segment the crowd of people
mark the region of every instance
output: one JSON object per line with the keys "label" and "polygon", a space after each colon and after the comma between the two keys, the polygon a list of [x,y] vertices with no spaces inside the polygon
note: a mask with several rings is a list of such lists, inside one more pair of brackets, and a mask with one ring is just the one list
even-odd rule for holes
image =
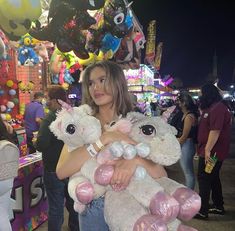
{"label": "crowd of people", "polygon": [[[105,125],[118,119],[121,114],[124,118],[129,111],[138,111],[136,97],[129,94],[126,81],[123,71],[119,65],[110,61],[102,61],[87,66],[82,74],[82,104],[87,104],[92,108],[94,116],[99,120],[102,128],[102,134],[99,140],[88,147],[85,145],[69,152],[67,147],[62,141],[57,139],[49,129],[49,125],[56,119],[57,111],[61,110],[61,105],[58,100],[67,101],[65,90],[61,87],[50,88],[46,97],[43,93],[35,93],[33,101],[26,107],[25,116],[25,125],[30,153],[37,151],[42,152],[44,171],[43,177],[49,206],[48,215],[48,231],[60,231],[64,220],[64,201],[69,214],[68,227],[72,230],[90,231],[95,230],[109,231],[104,218],[104,196],[92,201],[80,215],[74,211],[73,202],[68,193],[68,178],[80,170],[85,162],[100,151],[102,146],[106,146],[113,142],[121,140],[131,144],[136,144],[129,136],[118,131],[105,131]],[[230,140],[230,133],[232,121],[232,115],[227,105],[224,101],[218,88],[210,83],[201,87],[201,96],[197,103],[193,99],[188,92],[181,92],[175,102],[171,101],[166,107],[159,107],[157,111],[157,105],[151,102],[152,116],[161,116],[164,110],[174,103],[175,107],[167,121],[178,130],[177,138],[181,146],[182,154],[180,161],[180,165],[185,178],[185,185],[194,190],[198,180],[199,192],[202,202],[201,208],[195,218],[202,219],[208,219],[208,213],[224,214],[222,187],[219,174],[224,160],[228,156]],[[137,157],[131,160],[120,159],[113,162],[115,169],[110,183],[116,187],[126,187],[138,166],[143,166],[151,177],[156,178],[167,176],[166,170],[160,165],[156,164],[149,160]],[[215,155],[218,159],[211,173],[205,171],[206,164],[210,161],[210,157]],[[11,140],[3,134],[10,134],[5,125],[4,130],[0,127],[0,134],[1,140]],[[194,157],[196,153],[199,157],[197,179],[194,170]],[[42,102],[47,97],[47,105],[50,111],[46,116],[44,112]],[[37,138],[33,140],[34,132],[38,132]],[[213,205],[209,204],[211,194]],[[89,148],[93,149],[92,156]]]}

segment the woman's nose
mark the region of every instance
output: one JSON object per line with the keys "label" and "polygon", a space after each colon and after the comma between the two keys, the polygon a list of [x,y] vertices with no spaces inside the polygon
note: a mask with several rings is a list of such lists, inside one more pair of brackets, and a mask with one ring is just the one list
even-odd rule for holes
{"label": "woman's nose", "polygon": [[100,84],[98,83],[94,83],[94,89],[99,89],[100,88]]}

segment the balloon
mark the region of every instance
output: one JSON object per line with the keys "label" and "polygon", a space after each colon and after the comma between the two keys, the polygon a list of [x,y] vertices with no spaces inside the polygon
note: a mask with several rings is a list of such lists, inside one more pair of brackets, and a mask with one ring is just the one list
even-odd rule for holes
{"label": "balloon", "polygon": [[1,112],[5,112],[7,108],[6,107],[5,105],[0,105]]}
{"label": "balloon", "polygon": [[23,118],[24,117],[20,114],[17,114],[15,117],[17,118],[15,119],[22,120]]}
{"label": "balloon", "polygon": [[16,20],[23,21],[27,19],[32,20],[38,19],[40,17],[41,13],[41,5],[40,0],[1,0],[1,4],[0,9],[2,13],[7,19],[15,21],[13,20]]}
{"label": "balloon", "polygon": [[14,89],[10,89],[9,91],[9,95],[13,96],[14,94],[15,96],[16,92]]}
{"label": "balloon", "polygon": [[2,89],[0,89],[0,96],[4,95],[4,90]]}
{"label": "balloon", "polygon": [[6,83],[6,84],[8,87],[12,87],[14,83],[12,80],[8,80]]}
{"label": "balloon", "polygon": [[9,114],[4,114],[6,115],[6,119],[7,121],[11,120],[11,115]]}
{"label": "balloon", "polygon": [[5,122],[6,118],[6,114],[1,114],[2,121],[3,119]]}
{"label": "balloon", "polygon": [[12,101],[14,104],[18,104],[19,103],[19,99],[17,98],[13,98]]}
{"label": "balloon", "polygon": [[8,113],[9,113],[13,110],[11,108],[7,108],[6,111]]}
{"label": "balloon", "polygon": [[7,107],[11,109],[12,108],[16,105],[11,101],[10,100],[7,104]]}

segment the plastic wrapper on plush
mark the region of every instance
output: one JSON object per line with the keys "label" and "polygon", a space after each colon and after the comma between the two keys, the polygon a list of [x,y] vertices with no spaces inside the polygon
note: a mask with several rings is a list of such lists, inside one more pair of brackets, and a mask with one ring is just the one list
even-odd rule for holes
{"label": "plastic wrapper on plush", "polygon": [[114,168],[113,165],[103,164],[101,165],[96,169],[94,177],[95,178],[95,182],[98,184],[105,186],[109,184],[111,180],[112,176],[114,172]]}
{"label": "plastic wrapper on plush", "polygon": [[181,223],[178,227],[177,231],[198,231],[198,230],[192,227],[187,226],[182,224]]}
{"label": "plastic wrapper on plush", "polygon": [[180,206],[179,215],[178,213],[178,218],[182,220],[187,221],[193,218],[199,211],[201,207],[201,199],[199,195],[194,191],[188,188],[182,187],[184,188],[179,188],[173,193],[173,197],[179,202]]}
{"label": "plastic wrapper on plush", "polygon": [[122,144],[120,142],[116,141],[117,142],[113,142],[112,145],[109,146],[109,149],[113,157],[118,158],[122,156],[124,152],[124,148]]}
{"label": "plastic wrapper on plush", "polygon": [[150,146],[146,143],[138,143],[135,147],[137,151],[138,156],[143,157],[141,158],[146,158],[150,153]]}
{"label": "plastic wrapper on plush", "polygon": [[135,223],[139,218],[148,213],[146,209],[140,204],[125,190],[120,192],[108,191],[105,196],[104,213],[105,220],[109,227],[110,231],[132,231]]}
{"label": "plastic wrapper on plush", "polygon": [[134,227],[133,231],[167,231],[167,225],[162,221],[158,219],[155,215],[147,214],[145,215],[144,215],[137,220],[134,226]]}
{"label": "plastic wrapper on plush", "polygon": [[155,195],[151,200],[149,208],[150,208],[151,214],[153,214],[157,217],[165,222],[170,222],[174,220],[178,215],[179,211],[179,204],[173,197],[168,194],[167,194],[164,192],[159,192],[155,194]]}
{"label": "plastic wrapper on plush", "polygon": [[181,222],[181,221],[177,219],[176,219],[171,222],[167,223],[167,225],[168,231],[178,231],[179,226],[180,228]]}
{"label": "plastic wrapper on plush", "polygon": [[194,191],[175,181],[166,177],[163,177],[156,180],[165,190],[165,191],[171,195],[178,201],[180,208],[178,216],[179,219],[187,221],[191,219],[200,210],[201,204],[201,199],[199,195]]}
{"label": "plastic wrapper on plush", "polygon": [[124,148],[123,158],[126,159],[132,159],[136,156],[137,152],[135,148],[136,147],[132,145],[124,142],[121,142]]}
{"label": "plastic wrapper on plush", "polygon": [[80,184],[76,187],[76,196],[79,201],[84,204],[88,204],[89,203],[93,200],[94,196],[94,189],[93,185],[89,182],[84,182]]}
{"label": "plastic wrapper on plush", "polygon": [[109,149],[110,148],[106,148],[102,150],[98,153],[98,154],[96,158],[99,165],[100,164],[104,164],[114,159],[114,158]]}
{"label": "plastic wrapper on plush", "polygon": [[146,177],[147,173],[146,169],[144,167],[140,166],[139,165],[136,169],[134,176],[136,179],[142,180]]}

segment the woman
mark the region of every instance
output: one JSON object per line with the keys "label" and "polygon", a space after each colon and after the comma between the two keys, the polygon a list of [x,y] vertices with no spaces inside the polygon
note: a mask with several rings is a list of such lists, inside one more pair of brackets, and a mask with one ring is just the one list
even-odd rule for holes
{"label": "woman", "polygon": [[17,176],[18,170],[19,151],[16,145],[14,145],[12,140],[11,139],[11,135],[8,131],[9,127],[5,124],[0,115],[0,209],[1,213],[0,220],[0,231],[12,231],[11,227],[10,220],[13,217],[11,205],[11,193],[13,186],[14,177]]}
{"label": "woman", "polygon": [[[91,65],[86,68],[83,74],[82,90],[83,94],[83,103],[89,104],[93,108],[95,117],[99,119],[103,129],[106,124],[118,119],[121,114],[124,118],[132,109],[132,106],[124,74],[120,66],[110,61],[102,61]],[[105,146],[112,142],[123,140],[131,144],[135,144],[135,142],[126,135],[116,131],[108,132],[103,130],[103,132],[100,138],[96,143],[76,149],[75,151],[68,153],[66,145],[63,149],[57,167],[57,174],[60,179],[63,179],[70,176],[80,170],[81,166],[95,153],[99,152],[103,145]],[[127,186],[137,166],[140,165],[146,168],[149,174],[154,178],[162,177],[167,175],[163,167],[153,163],[154,162],[136,157],[131,160],[127,160],[121,159],[114,162],[115,170],[111,181],[111,185],[115,185],[119,187],[123,187]],[[85,231],[101,230],[104,231],[110,230],[104,220],[103,210],[104,198],[102,197],[92,201],[85,211],[79,217],[80,230]]]}
{"label": "woman", "polygon": [[187,93],[181,93],[178,98],[177,102],[179,107],[183,113],[181,121],[180,128],[178,128],[178,131],[182,131],[178,133],[178,139],[181,145],[182,153],[181,159],[180,160],[180,164],[184,174],[186,182],[185,185],[193,190],[195,186],[195,178],[193,162],[194,156],[196,151],[195,149],[195,145],[197,134],[197,128],[198,116],[199,114],[198,109],[191,96]]}

